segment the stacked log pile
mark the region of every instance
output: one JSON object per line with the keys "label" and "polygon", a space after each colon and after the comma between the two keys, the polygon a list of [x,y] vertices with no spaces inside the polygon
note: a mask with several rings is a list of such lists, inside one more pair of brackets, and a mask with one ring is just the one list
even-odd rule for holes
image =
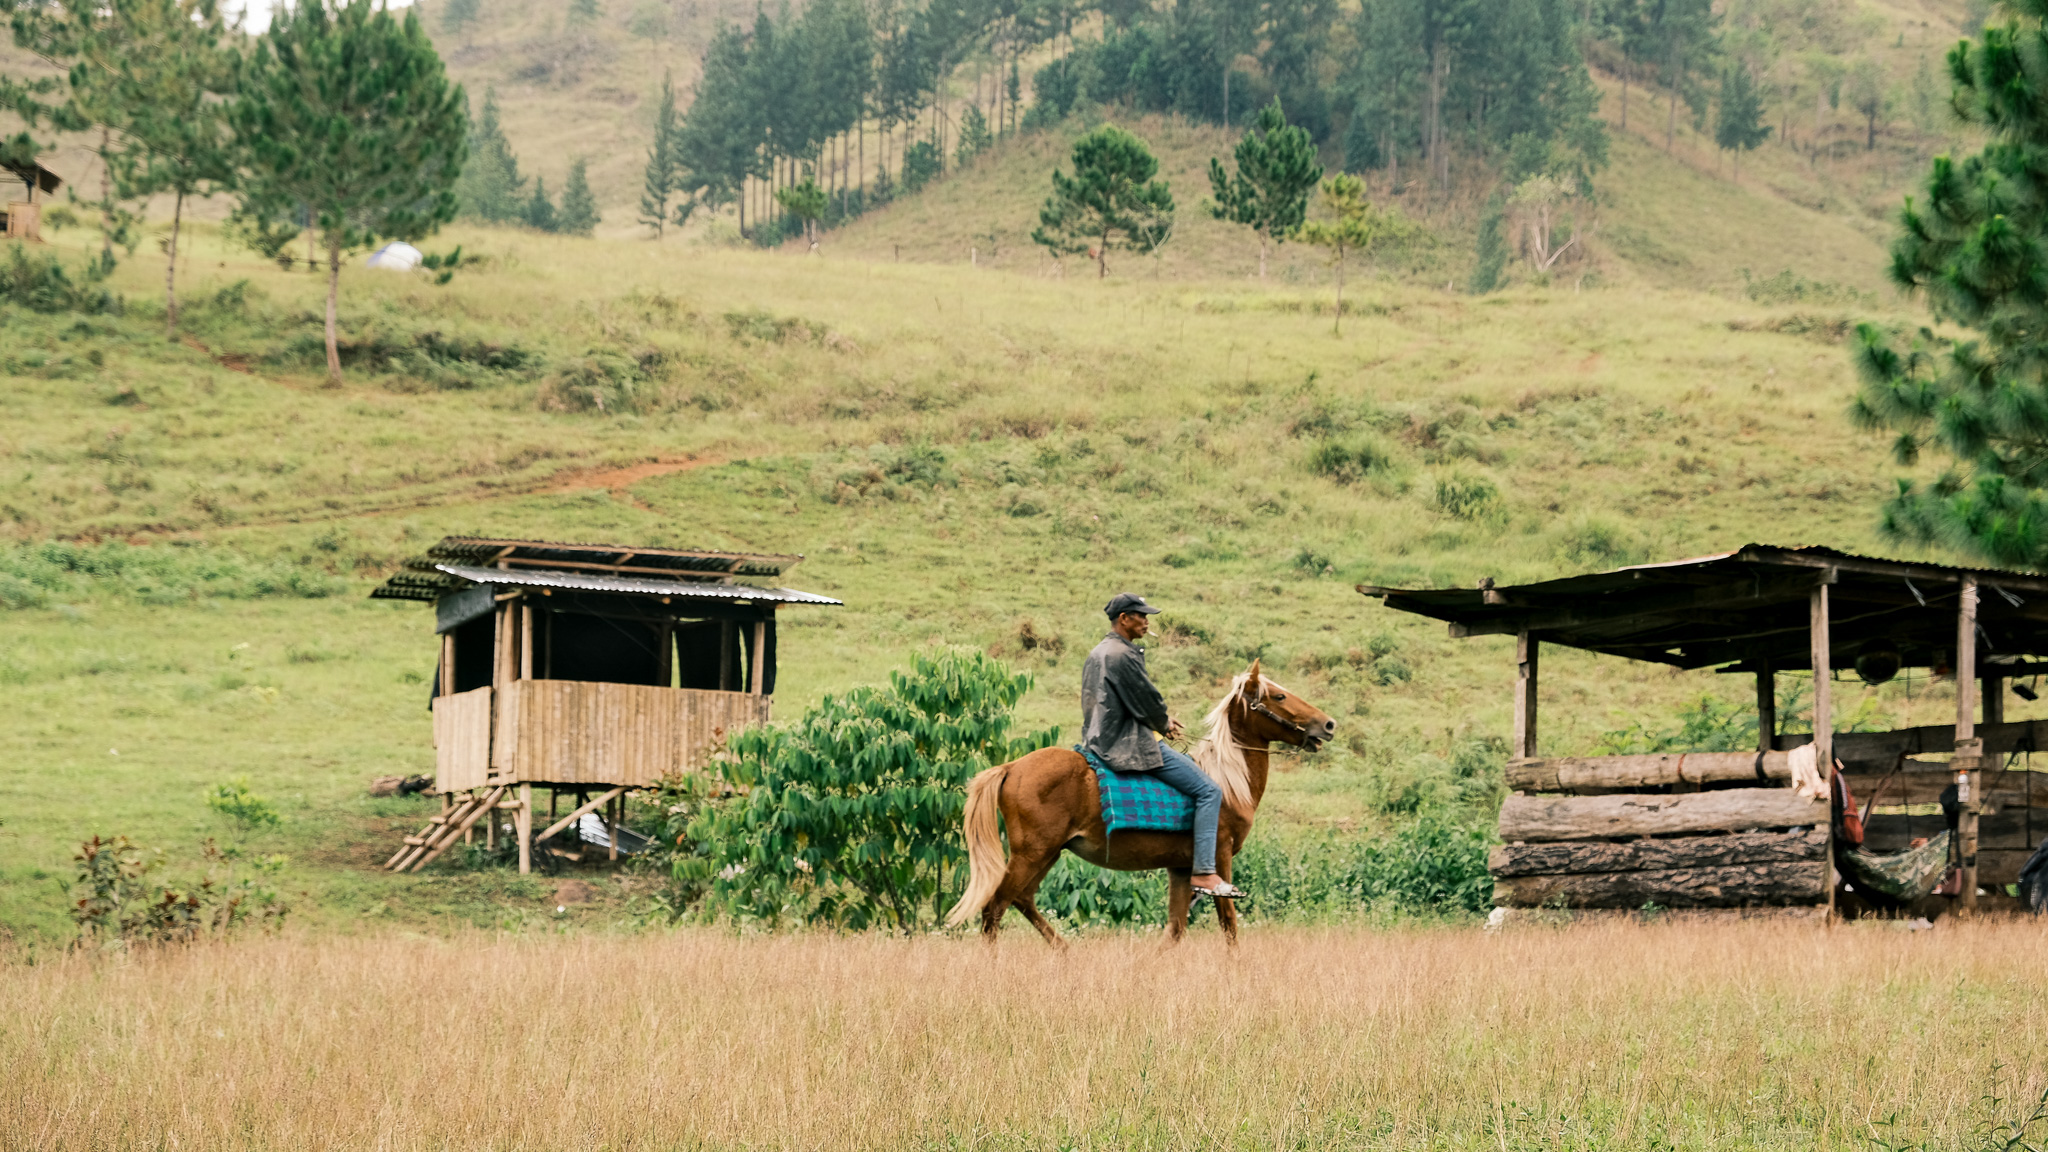
{"label": "stacked log pile", "polygon": [[1504,802],[1500,819],[1501,845],[1490,856],[1497,905],[1513,907],[1637,908],[1650,904],[1678,908],[1825,903],[1829,873],[1826,803],[1797,795],[1781,782],[1789,776],[1784,752],[1768,753],[1713,753],[1515,760],[1509,766],[1509,784],[1519,790]]}

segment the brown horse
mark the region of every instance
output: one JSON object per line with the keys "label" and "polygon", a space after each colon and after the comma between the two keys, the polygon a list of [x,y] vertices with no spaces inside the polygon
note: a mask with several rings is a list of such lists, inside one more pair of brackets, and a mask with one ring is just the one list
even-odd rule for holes
{"label": "brown horse", "polygon": [[[1064,849],[1097,866],[1122,871],[1166,869],[1171,877],[1167,942],[1175,943],[1185,935],[1192,896],[1192,836],[1185,832],[1124,830],[1111,839],[1106,831],[1096,777],[1083,756],[1067,748],[1046,748],[979,774],[969,783],[963,823],[971,874],[965,894],[949,915],[949,924],[961,924],[979,912],[984,938],[994,941],[1002,915],[1014,905],[1053,946],[1065,943],[1034,905],[1037,889]],[[1256,660],[1208,715],[1209,732],[1190,755],[1224,791],[1217,850],[1217,872],[1228,880],[1233,856],[1242,850],[1267,783],[1270,743],[1279,742],[1315,750],[1335,733],[1335,720],[1264,677]],[[1219,900],[1217,913],[1227,940],[1236,943],[1237,915],[1231,900]],[[998,812],[1008,833],[1009,855],[1006,861]]]}

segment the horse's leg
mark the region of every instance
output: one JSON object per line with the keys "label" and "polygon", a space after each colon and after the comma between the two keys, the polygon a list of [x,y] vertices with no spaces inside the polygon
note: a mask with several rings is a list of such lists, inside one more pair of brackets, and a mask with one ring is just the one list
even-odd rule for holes
{"label": "horse's leg", "polygon": [[1026,843],[1014,843],[1005,876],[983,914],[983,931],[985,939],[993,942],[1001,916],[1014,905],[1050,944],[1063,948],[1063,941],[1035,907],[1033,898],[1044,877],[1057,861],[1062,847],[1056,844],[1048,849]]}
{"label": "horse's leg", "polygon": [[1167,924],[1162,947],[1171,947],[1179,943],[1186,933],[1193,894],[1190,869],[1169,869],[1169,902]]}
{"label": "horse's leg", "polygon": [[[1234,949],[1238,942],[1238,914],[1235,900],[1220,899],[1215,901],[1219,925],[1229,946]],[[1219,876],[1226,882],[1231,882],[1232,859],[1227,842],[1220,843],[1217,864]]]}

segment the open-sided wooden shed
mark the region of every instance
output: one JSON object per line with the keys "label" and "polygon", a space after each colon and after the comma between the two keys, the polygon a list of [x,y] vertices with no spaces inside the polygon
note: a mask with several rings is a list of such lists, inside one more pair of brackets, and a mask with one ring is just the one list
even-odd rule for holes
{"label": "open-sided wooden shed", "polygon": [[[2024,861],[2048,833],[2048,777],[2030,772],[2021,755],[2048,748],[2048,721],[2006,722],[2005,691],[2014,678],[2048,673],[2048,576],[1856,556],[1827,548],[1752,545],[1722,554],[1509,587],[1416,590],[1358,586],[1390,607],[1447,621],[1453,637],[1514,636],[1517,667],[1509,787],[1492,862],[1498,904],[1625,908],[1835,904],[1833,811],[1827,801],[1800,796],[1790,788],[1790,750],[1812,743],[1823,774],[1837,762],[1850,793],[1869,810],[1864,851],[1904,851],[1914,838],[1951,833],[1960,907],[1976,908],[1981,891],[2017,882]],[[1573,756],[1539,742],[1539,657],[1543,645],[1560,645],[1683,669],[1714,669],[1754,677],[1759,736],[1756,750]],[[1955,681],[1955,723],[1886,732],[1836,732],[1831,684],[1846,671],[1876,684],[1910,668]],[[1778,733],[1776,679],[1796,670],[1812,675],[1814,733]]]}
{"label": "open-sided wooden shed", "polygon": [[[373,598],[432,602],[440,649],[432,702],[436,756],[434,790],[445,798],[442,814],[390,858],[392,870],[421,869],[492,811],[510,809],[525,873],[534,843],[550,839],[585,814],[610,805],[614,854],[624,793],[652,785],[668,774],[700,768],[725,734],[769,721],[776,676],[776,612],[791,605],[839,605],[834,598],[769,585],[800,560],[799,556],[448,537],[372,592]],[[533,788],[547,789],[552,817],[563,794],[577,798],[570,812],[532,835]],[[494,838],[497,819],[484,824]]]}
{"label": "open-sided wooden shed", "polygon": [[11,240],[40,241],[41,206],[37,198],[38,191],[47,197],[63,186],[63,180],[53,172],[36,161],[0,163],[0,237]]}

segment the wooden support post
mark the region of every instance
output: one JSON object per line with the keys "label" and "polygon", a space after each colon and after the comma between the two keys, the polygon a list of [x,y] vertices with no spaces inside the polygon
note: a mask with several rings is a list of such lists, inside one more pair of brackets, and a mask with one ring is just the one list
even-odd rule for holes
{"label": "wooden support post", "polygon": [[1516,681],[1514,707],[1514,721],[1511,755],[1516,758],[1534,758],[1537,754],[1538,719],[1539,643],[1527,630],[1517,634],[1516,649]]}
{"label": "wooden support post", "polygon": [[1837,883],[1833,869],[1833,847],[1832,786],[1834,766],[1831,693],[1832,677],[1829,587],[1834,574],[1829,570],[1810,595],[1809,637],[1811,669],[1814,682],[1813,701],[1812,743],[1816,754],[1816,764],[1822,780],[1828,784],[1830,801],[1825,808],[1827,833],[1827,912],[1830,923],[1835,911]]}
{"label": "wooden support post", "polygon": [[1980,727],[1989,728],[2005,722],[2005,677],[1994,675],[1985,675],[1980,682]]}
{"label": "wooden support post", "polygon": [[1756,698],[1758,718],[1758,750],[1766,752],[1775,750],[1777,725],[1774,670],[1767,663],[1756,673]]}
{"label": "wooden support post", "polygon": [[766,626],[765,622],[757,621],[753,626],[752,640],[750,690],[756,697],[765,695],[765,648]]}
{"label": "wooden support post", "polygon": [[529,679],[533,678],[533,648],[532,637],[533,613],[530,605],[522,601],[519,610],[519,679]]}
{"label": "wooden support post", "polygon": [[624,803],[623,788],[611,803],[609,810],[610,817],[608,830],[609,848],[609,859],[615,862],[618,858],[618,832],[622,817]]}
{"label": "wooden support post", "polygon": [[1977,858],[1979,801],[1972,783],[1982,782],[1982,746],[1976,735],[1975,719],[1977,687],[1976,680],[1978,583],[1975,575],[1965,575],[1961,581],[1954,666],[1957,704],[1953,766],[1960,810],[1958,831],[1961,877],[1961,910],[1972,913],[1977,907]]}
{"label": "wooden support post", "polygon": [[515,822],[519,843],[519,871],[522,875],[531,873],[532,788],[530,783],[522,783],[519,788],[520,807],[515,814]]}
{"label": "wooden support post", "polygon": [[439,694],[450,695],[454,694],[455,676],[454,662],[455,650],[454,636],[452,630],[441,637],[441,655],[439,669]]}

